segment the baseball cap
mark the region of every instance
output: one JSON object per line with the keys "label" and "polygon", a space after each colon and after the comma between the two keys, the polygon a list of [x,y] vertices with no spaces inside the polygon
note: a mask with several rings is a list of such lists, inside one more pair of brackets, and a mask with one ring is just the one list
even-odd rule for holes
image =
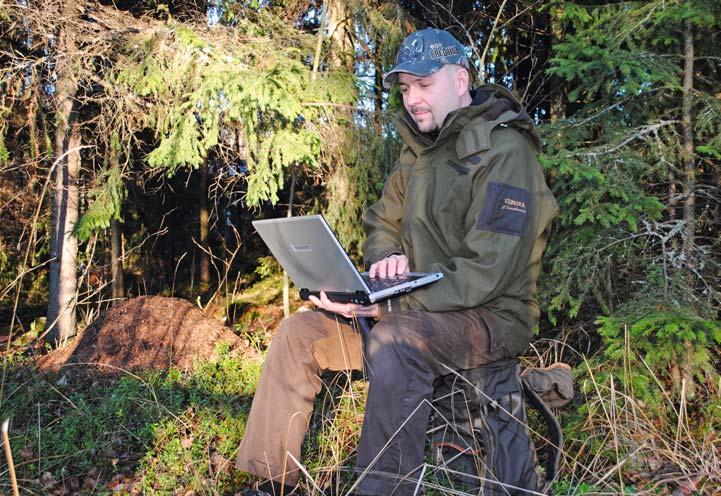
{"label": "baseball cap", "polygon": [[451,34],[446,31],[432,28],[427,28],[413,33],[403,40],[398,52],[395,65],[383,78],[383,84],[386,89],[390,88],[393,83],[397,81],[398,73],[408,73],[422,77],[430,75],[438,71],[446,64],[456,64],[469,68],[469,63],[464,48]]}

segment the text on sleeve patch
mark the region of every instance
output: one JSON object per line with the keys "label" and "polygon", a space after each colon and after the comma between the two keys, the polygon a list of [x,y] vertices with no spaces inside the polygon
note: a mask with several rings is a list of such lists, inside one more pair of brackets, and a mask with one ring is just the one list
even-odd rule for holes
{"label": "text on sleeve patch", "polygon": [[489,231],[517,236],[521,236],[526,225],[530,208],[530,194],[528,190],[503,183],[495,182],[489,182],[482,208],[477,219],[476,228]]}

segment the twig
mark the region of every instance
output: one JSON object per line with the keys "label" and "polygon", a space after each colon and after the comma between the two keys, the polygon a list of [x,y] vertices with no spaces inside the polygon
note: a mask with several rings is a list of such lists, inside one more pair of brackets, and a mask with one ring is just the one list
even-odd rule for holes
{"label": "twig", "polygon": [[2,427],[2,434],[5,453],[8,465],[13,493],[14,496],[19,496],[19,491],[16,478],[14,465],[13,461],[12,452],[9,440],[8,432],[9,418],[3,422]]}
{"label": "twig", "polygon": [[492,28],[480,59],[480,63],[481,77],[483,80],[485,77],[485,68],[484,70],[486,56],[489,49],[499,22],[501,16],[505,7],[507,0],[503,0],[499,8],[498,14],[494,20]]}
{"label": "twig", "polygon": [[306,476],[308,480],[315,489],[321,494],[323,494],[322,490],[315,482],[307,470],[293,455],[289,450],[286,453],[296,465],[301,472]]}

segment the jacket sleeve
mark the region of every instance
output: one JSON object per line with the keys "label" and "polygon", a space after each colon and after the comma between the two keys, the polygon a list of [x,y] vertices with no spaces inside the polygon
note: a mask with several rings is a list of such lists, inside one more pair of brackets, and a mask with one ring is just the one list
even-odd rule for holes
{"label": "jacket sleeve", "polygon": [[405,193],[405,186],[402,175],[400,161],[395,164],[386,182],[380,199],[363,213],[363,221],[366,237],[362,247],[364,262],[367,269],[373,263],[395,253],[402,253],[400,230],[400,225],[403,213],[403,205]]}
{"label": "jacket sleeve", "polygon": [[445,263],[435,263],[422,270],[443,272],[444,278],[436,283],[407,295],[401,307],[431,311],[449,311],[481,306],[504,294],[517,277],[526,277],[536,239],[542,235],[556,213],[555,201],[546,184],[536,158],[535,149],[514,129],[498,129],[498,139],[484,157],[485,166],[476,171],[473,179],[471,199],[465,220],[465,234],[459,251]]}

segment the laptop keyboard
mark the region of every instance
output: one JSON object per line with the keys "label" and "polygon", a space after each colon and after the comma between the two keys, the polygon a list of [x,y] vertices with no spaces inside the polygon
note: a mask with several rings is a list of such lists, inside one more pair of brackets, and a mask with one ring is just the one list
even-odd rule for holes
{"label": "laptop keyboard", "polygon": [[363,275],[363,278],[371,291],[372,292],[377,292],[409,281],[410,280],[415,279],[405,275],[397,275],[393,277],[381,278],[371,278],[366,275]]}

